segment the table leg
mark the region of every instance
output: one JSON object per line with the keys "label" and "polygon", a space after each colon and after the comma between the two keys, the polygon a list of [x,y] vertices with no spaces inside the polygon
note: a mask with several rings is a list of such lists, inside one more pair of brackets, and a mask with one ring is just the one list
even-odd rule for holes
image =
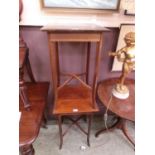
{"label": "table leg", "polygon": [[[108,131],[110,131],[114,129],[120,125],[120,118],[117,118],[117,121],[110,127],[108,127]],[[105,127],[96,132],[95,137],[97,137],[102,133],[106,132],[107,130]]]}
{"label": "table leg", "polygon": [[30,145],[24,146],[20,148],[21,155],[34,155],[35,153],[34,149],[32,144]]}
{"label": "table leg", "polygon": [[59,130],[60,140],[60,144],[59,149],[63,148],[62,147],[63,141],[63,136],[65,136],[69,129],[74,125],[76,125],[81,131],[87,135],[87,145],[90,146],[90,134],[92,119],[92,114],[91,114],[87,116],[88,118],[88,131],[86,132],[78,123],[78,121],[82,118],[84,117],[82,115],[76,119],[75,120],[70,117],[66,116],[66,118],[68,118],[72,123],[63,134],[62,129],[62,116],[58,116],[58,120]]}
{"label": "table leg", "polygon": [[59,130],[60,140],[60,144],[59,149],[61,149],[62,148],[63,140],[62,125],[62,121],[61,118],[63,117],[59,116],[58,115],[58,120]]}
{"label": "table leg", "polygon": [[86,61],[86,82],[88,85],[89,82],[89,78],[88,80],[89,74],[89,69],[90,55],[90,51],[91,43],[89,41],[87,44],[87,51],[86,56],[87,54]]}
{"label": "table leg", "polygon": [[88,128],[87,141],[88,146],[90,147],[90,138],[89,140],[90,136],[90,132],[92,119],[92,115],[89,115],[88,118]]}
{"label": "table leg", "polygon": [[107,131],[112,131],[112,130],[117,128],[118,129],[122,130],[123,133],[131,143],[134,147],[135,145],[135,144],[133,140],[130,136],[126,127],[126,122],[128,121],[122,118],[118,118],[117,122],[110,127],[109,126],[108,130],[105,128],[102,129],[96,132],[95,137],[96,137],[100,136],[98,135]]}
{"label": "table leg", "polygon": [[132,144],[134,147],[135,145],[134,140],[132,139],[128,132],[127,128],[126,127],[126,122],[128,121],[124,120],[122,126],[122,130],[124,134],[127,138]]}

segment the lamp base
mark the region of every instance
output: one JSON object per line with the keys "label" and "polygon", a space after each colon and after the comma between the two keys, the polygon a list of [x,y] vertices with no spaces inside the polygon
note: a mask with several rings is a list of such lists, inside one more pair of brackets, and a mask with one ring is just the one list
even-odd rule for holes
{"label": "lamp base", "polygon": [[121,86],[120,84],[116,84],[116,86],[112,89],[112,93],[116,98],[123,99],[127,99],[129,96],[129,91],[127,87],[125,85]]}

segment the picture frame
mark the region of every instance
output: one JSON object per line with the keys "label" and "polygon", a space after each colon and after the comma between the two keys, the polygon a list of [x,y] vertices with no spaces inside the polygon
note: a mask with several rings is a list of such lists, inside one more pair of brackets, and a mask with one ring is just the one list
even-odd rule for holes
{"label": "picture frame", "polygon": [[131,16],[135,16],[135,13],[133,12],[128,11],[130,10],[124,10],[124,15]]}
{"label": "picture frame", "polygon": [[[127,33],[133,31],[131,32],[135,32],[135,24],[121,24],[120,26],[120,30],[117,44],[116,51],[117,51],[123,47],[125,46],[124,38]],[[119,62],[115,56],[113,62],[112,66],[112,70],[110,71],[122,71],[122,62]]]}
{"label": "picture frame", "polygon": [[135,0],[123,0],[125,1],[121,1],[123,2],[121,3],[123,7],[124,11],[124,15],[127,16],[135,16]]}
{"label": "picture frame", "polygon": [[119,10],[120,2],[122,0],[94,0],[96,1],[88,0],[64,0],[66,1],[60,0],[56,0],[58,1],[52,0],[39,0],[41,1],[41,5],[43,9],[45,9],[49,11],[56,12],[61,12],[66,13],[64,12],[71,13],[103,13],[103,11],[117,11]]}

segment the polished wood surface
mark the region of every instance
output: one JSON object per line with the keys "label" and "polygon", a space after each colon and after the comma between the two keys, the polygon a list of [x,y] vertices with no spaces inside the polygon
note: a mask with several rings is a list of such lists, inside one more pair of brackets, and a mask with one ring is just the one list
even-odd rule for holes
{"label": "polished wood surface", "polygon": [[[111,131],[116,128],[120,129],[133,146],[135,146],[135,143],[133,139],[130,135],[127,128],[127,121],[129,120],[134,122],[135,120],[135,81],[132,79],[126,79],[125,84],[129,89],[129,97],[126,99],[119,99],[113,96],[112,97],[110,105],[109,104],[110,99],[112,94],[112,90],[115,85],[119,80],[118,78],[111,78],[113,79],[108,79],[100,82],[98,86],[98,96],[101,102],[107,109],[108,106],[108,110],[109,110],[115,114],[116,114],[117,118],[117,122],[115,122],[112,126],[108,127],[108,132],[109,131]],[[107,130],[106,128],[103,128],[96,132],[95,136],[97,137],[102,133],[106,132]]]}
{"label": "polished wood surface", "polygon": [[26,111],[22,103],[21,105],[20,103],[19,110],[21,112],[21,116],[19,124],[19,146],[21,151],[25,151],[25,153],[28,149],[30,152],[35,152],[31,150],[33,149],[32,143],[34,142],[38,135],[44,116],[44,111],[45,109],[48,92],[49,84],[48,82],[41,82],[37,83],[26,83],[28,90],[28,96],[31,103],[31,109],[30,111]]}
{"label": "polished wood surface", "polygon": [[40,29],[43,31],[58,31],[56,32],[65,31],[76,32],[85,31],[94,32],[96,33],[98,31],[102,32],[105,31],[109,31],[109,29],[104,27],[105,26],[99,25],[98,26],[95,22],[93,23],[73,23],[75,22],[69,23],[71,24],[60,22],[62,23],[55,23],[47,25],[46,25]]}
{"label": "polished wood surface", "polygon": [[[130,93],[130,94],[128,98],[124,100],[119,99],[113,96],[112,99],[112,103],[110,105],[109,110],[116,114],[117,115],[123,118],[133,121],[135,120],[135,84],[134,86],[135,81],[131,79],[127,79],[125,82],[125,86],[126,84],[129,89]],[[112,93],[111,94],[112,89],[114,86],[118,81],[118,79],[116,78],[111,79],[105,80],[99,83],[98,88],[98,96],[101,102],[107,107],[108,105],[109,100]]]}
{"label": "polished wood surface", "polygon": [[[72,25],[69,24],[65,25],[63,23],[56,25],[54,24],[49,26],[45,26],[40,30],[47,31],[48,35],[48,40],[50,51],[50,57],[52,77],[53,86],[54,102],[54,106],[53,113],[58,119],[59,130],[60,138],[60,144],[59,148],[62,148],[63,141],[63,137],[65,134],[62,130],[62,117],[66,115],[79,116],[75,121],[70,117],[68,118],[72,121],[72,125],[75,124],[79,127],[81,131],[87,135],[87,143],[89,147],[90,145],[89,138],[90,134],[90,130],[92,114],[98,110],[95,99],[96,99],[96,94],[97,80],[99,72],[99,64],[100,60],[103,41],[103,31],[109,31],[106,28],[92,24]],[[59,67],[60,67],[59,62],[59,52],[58,50],[59,42],[83,42],[87,44],[87,55],[85,67],[85,73],[61,73]],[[93,79],[93,83],[90,87],[88,80],[89,69],[90,61],[89,63],[90,53],[90,43],[95,41],[96,45],[96,51],[94,75]],[[78,115],[84,115],[84,114],[88,116],[89,119],[88,124],[88,128],[87,132],[81,128],[77,121],[82,117]],[[60,78],[62,76],[68,77],[66,81],[62,84]],[[73,80],[77,80],[79,84],[73,85],[69,83]],[[84,82],[81,78],[81,76],[85,77]]]}
{"label": "polished wood surface", "polygon": [[[58,96],[55,107],[54,108],[53,114],[66,114],[75,115],[75,113],[84,113],[97,112],[98,110],[98,108],[97,107],[93,108],[92,105],[92,101],[91,90],[84,88],[86,87],[78,86],[66,86],[64,87],[58,91]],[[76,109],[78,110],[74,112],[74,109]]]}

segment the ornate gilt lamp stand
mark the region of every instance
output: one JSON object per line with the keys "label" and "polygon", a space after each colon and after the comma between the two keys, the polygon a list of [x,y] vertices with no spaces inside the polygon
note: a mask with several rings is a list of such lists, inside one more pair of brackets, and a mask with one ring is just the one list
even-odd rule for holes
{"label": "ornate gilt lamp stand", "polygon": [[127,76],[135,67],[135,57],[134,53],[135,45],[135,34],[134,32],[130,32],[126,34],[124,40],[126,44],[126,46],[119,50],[115,53],[116,52],[110,52],[109,55],[112,56],[117,56],[118,61],[123,62],[122,71],[122,76],[121,74],[120,79],[119,83],[116,84],[112,91],[112,94],[116,97],[120,99],[125,99],[129,97],[129,90],[128,88],[124,83]]}

